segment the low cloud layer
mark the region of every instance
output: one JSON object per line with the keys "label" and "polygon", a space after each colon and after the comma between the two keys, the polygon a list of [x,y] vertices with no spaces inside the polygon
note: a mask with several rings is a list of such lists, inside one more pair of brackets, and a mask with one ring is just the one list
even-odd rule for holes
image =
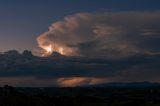
{"label": "low cloud layer", "polygon": [[104,59],[80,57],[72,57],[57,55],[56,57],[55,55],[48,57],[37,57],[32,55],[31,52],[27,51],[21,54],[16,51],[9,51],[0,55],[0,83],[1,85],[8,84],[15,86],[62,86],[60,87],[69,86],[73,87],[75,86],[79,86],[86,85],[84,86],[100,84],[111,82],[133,82],[144,81],[159,82],[160,80],[159,76],[160,74],[160,70],[159,72],[160,66],[160,55],[158,54],[141,54],[133,56],[127,57],[129,58],[109,59]]}
{"label": "low cloud layer", "polygon": [[62,20],[55,22],[50,26],[48,31],[44,33],[37,38],[38,43],[40,48],[46,49],[46,47],[51,46],[53,51],[59,52],[65,55],[77,55],[91,57],[102,57],[113,58],[126,57],[141,53],[158,52],[160,51],[159,47],[160,43],[159,44],[160,36],[160,12],[108,12],[104,13],[97,13],[93,14],[87,13],[80,13],[68,16],[67,16]]}

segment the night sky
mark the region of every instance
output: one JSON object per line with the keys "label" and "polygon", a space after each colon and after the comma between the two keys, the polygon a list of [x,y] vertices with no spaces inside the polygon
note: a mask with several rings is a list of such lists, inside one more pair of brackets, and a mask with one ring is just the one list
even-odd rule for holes
{"label": "night sky", "polygon": [[102,84],[110,82],[140,82],[145,81],[156,82],[160,82],[159,74],[160,76],[160,41],[160,0],[36,0],[0,0],[0,52],[2,52],[0,55],[0,85],[7,84],[15,86],[74,86],[89,85]]}

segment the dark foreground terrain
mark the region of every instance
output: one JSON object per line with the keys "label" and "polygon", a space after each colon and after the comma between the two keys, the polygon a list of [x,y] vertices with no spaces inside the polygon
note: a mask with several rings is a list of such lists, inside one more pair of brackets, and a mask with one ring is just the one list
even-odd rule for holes
{"label": "dark foreground terrain", "polygon": [[9,86],[5,86],[0,88],[0,106],[160,106],[160,88],[158,87],[127,87],[101,87],[97,88],[93,87],[77,88],[14,88]]}

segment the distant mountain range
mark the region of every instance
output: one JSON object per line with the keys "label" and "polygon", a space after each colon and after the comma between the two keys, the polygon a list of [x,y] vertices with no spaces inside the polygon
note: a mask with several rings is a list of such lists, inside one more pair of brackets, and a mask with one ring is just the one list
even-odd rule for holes
{"label": "distant mountain range", "polygon": [[144,81],[146,82],[119,82],[107,83],[103,84],[91,85],[87,87],[132,87],[130,88],[135,87],[139,87],[137,88],[142,87],[140,88],[149,87],[160,87],[160,83],[155,83]]}

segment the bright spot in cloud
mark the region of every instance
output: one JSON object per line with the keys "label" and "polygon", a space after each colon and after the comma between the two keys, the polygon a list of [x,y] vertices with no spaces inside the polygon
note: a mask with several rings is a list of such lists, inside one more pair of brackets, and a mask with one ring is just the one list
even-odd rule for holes
{"label": "bright spot in cloud", "polygon": [[62,47],[56,47],[51,44],[49,46],[45,46],[41,47],[44,49],[44,54],[43,52],[42,56],[50,56],[53,52],[57,52],[61,54],[61,55],[65,55],[67,53],[64,52],[64,48]]}
{"label": "bright spot in cloud", "polygon": [[44,46],[43,48],[45,51],[43,55],[41,56],[47,56],[51,55],[53,51],[52,46],[53,45],[48,45],[50,46]]}
{"label": "bright spot in cloud", "polygon": [[105,78],[101,78],[87,77],[71,77],[67,78],[59,78],[57,81],[58,85],[62,87],[73,87],[85,85],[93,85],[100,84],[108,82],[109,81]]}
{"label": "bright spot in cloud", "polygon": [[49,46],[45,48],[47,52],[47,53],[51,53],[52,51],[52,45],[49,45]]}

